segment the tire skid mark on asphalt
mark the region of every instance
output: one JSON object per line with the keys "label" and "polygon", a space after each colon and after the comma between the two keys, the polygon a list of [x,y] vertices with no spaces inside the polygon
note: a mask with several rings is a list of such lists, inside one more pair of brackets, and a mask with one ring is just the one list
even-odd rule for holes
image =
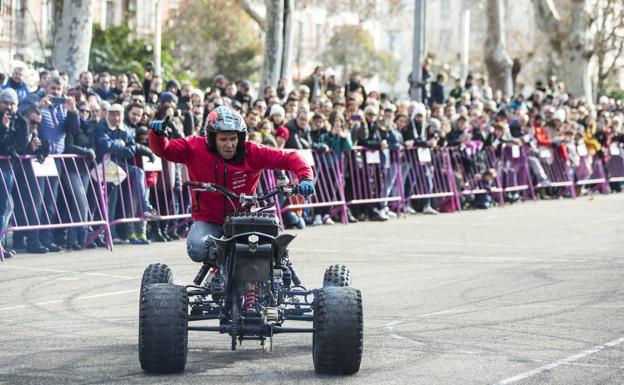
{"label": "tire skid mark on asphalt", "polygon": [[137,277],[126,276],[120,275],[106,274],[102,273],[88,272],[73,271],[54,269],[42,268],[38,268],[18,266],[0,266],[0,269],[12,269],[19,270],[36,271],[52,273],[67,274],[72,274],[93,276],[104,277],[108,278],[131,279],[137,279]]}
{"label": "tire skid mark on asphalt", "polygon": [[[519,245],[500,244],[488,242],[465,242],[439,241],[420,239],[401,239],[398,237],[392,237],[388,238],[382,237],[377,238],[351,237],[337,236],[323,235],[324,239],[347,241],[351,240],[360,242],[391,243],[405,243],[410,244],[442,246],[472,247],[487,248],[520,249]],[[572,246],[567,247],[559,247],[559,250],[564,249],[574,252],[581,252],[612,251],[608,248],[592,248]],[[531,243],[526,245],[527,248],[534,249],[535,245]],[[498,227],[501,225],[497,224],[495,225]]]}
{"label": "tire skid mark on asphalt", "polygon": [[[426,345],[425,343],[402,335],[394,329],[396,326],[416,322],[420,319],[436,316],[455,315],[489,311],[516,309],[529,309],[533,308],[540,309],[558,309],[556,311],[513,320],[514,324],[520,321],[532,320],[572,312],[581,308],[619,309],[624,308],[623,304],[611,306],[606,305],[600,306],[583,306],[583,304],[574,306],[528,306],[522,305],[494,307],[487,307],[472,309],[451,309],[427,313],[422,314],[412,318],[392,321],[384,325],[383,329],[386,334],[395,339],[404,340],[421,345]],[[471,327],[478,328],[487,327],[489,328],[502,322],[486,322],[478,324],[451,325],[455,327],[466,328]],[[428,332],[444,330],[448,328],[442,329],[428,330]],[[561,339],[561,337],[549,336],[548,337]],[[587,342],[583,341],[572,340],[579,342]]]}
{"label": "tire skid mark on asphalt", "polygon": [[622,344],[624,343],[624,337],[619,338],[583,351],[573,355],[542,366],[532,370],[527,371],[500,381],[493,385],[505,385],[524,380],[544,372],[549,371],[563,365],[566,365],[572,363],[581,359],[606,350]]}
{"label": "tire skid mark on asphalt", "polygon": [[[111,296],[124,294],[133,293],[138,291],[138,289],[131,289],[133,290],[128,290],[112,292],[96,294],[95,295],[81,296],[72,299],[74,300],[83,300]],[[20,305],[2,308],[0,308],[0,312],[5,311],[26,308],[30,307],[32,305],[38,306],[42,306],[62,303],[67,300],[51,300],[49,301],[39,302],[27,305]]]}

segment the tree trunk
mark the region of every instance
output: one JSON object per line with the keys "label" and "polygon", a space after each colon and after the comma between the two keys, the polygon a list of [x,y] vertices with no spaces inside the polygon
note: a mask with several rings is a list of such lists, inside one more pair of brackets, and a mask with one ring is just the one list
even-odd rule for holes
{"label": "tree trunk", "polygon": [[68,72],[70,84],[74,84],[78,79],[80,73],[87,70],[89,62],[89,56],[92,34],[92,2],[79,0],[64,0],[63,4],[62,15],[55,32],[53,54],[53,64],[60,71],[64,71]]}
{"label": "tree trunk", "polygon": [[294,8],[295,4],[294,0],[285,0],[283,37],[283,48],[281,68],[281,77],[287,80],[286,88],[291,90],[292,84],[292,63],[293,41],[293,26]]}
{"label": "tree trunk", "polygon": [[485,43],[485,56],[486,66],[488,71],[490,84],[493,91],[501,90],[504,96],[509,97],[513,96],[512,69],[513,62],[506,51],[506,41],[503,26],[505,14],[503,0],[487,0],[487,32],[488,36]]}
{"label": "tree trunk", "polygon": [[266,27],[263,66],[262,88],[270,85],[276,87],[281,74],[283,43],[284,0],[265,0],[266,8]]}
{"label": "tree trunk", "polygon": [[563,71],[562,76],[568,90],[576,97],[585,97],[587,101],[592,101],[592,89],[590,65],[591,54],[590,50],[592,41],[591,20],[590,5],[588,0],[572,0],[569,24],[565,30],[566,32],[560,34],[562,43],[561,58]]}

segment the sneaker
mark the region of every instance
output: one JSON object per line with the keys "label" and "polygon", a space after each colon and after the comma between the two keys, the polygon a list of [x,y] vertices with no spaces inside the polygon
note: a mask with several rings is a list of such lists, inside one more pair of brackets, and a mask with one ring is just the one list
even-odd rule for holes
{"label": "sneaker", "polygon": [[431,207],[432,206],[426,206],[423,210],[423,214],[435,215],[439,214],[439,212]]}
{"label": "sneaker", "polygon": [[120,244],[128,244],[129,242],[129,240],[128,239],[124,239],[119,237],[114,237],[113,240],[113,244],[119,245]]}
{"label": "sneaker", "polygon": [[388,208],[390,207],[385,207],[383,210],[383,212],[387,217],[391,219],[395,219],[398,217],[396,213],[393,211]]}
{"label": "sneaker", "polygon": [[80,251],[84,249],[84,247],[77,242],[68,242],[66,246],[66,248],[67,250]]}
{"label": "sneaker", "polygon": [[412,208],[411,206],[407,206],[406,212],[411,215],[413,215],[417,214],[417,211]]}
{"label": "sneaker", "polygon": [[325,214],[322,219],[322,223],[325,225],[334,225],[334,222],[329,214]]}
{"label": "sneaker", "polygon": [[[3,253],[4,259],[8,259],[14,257],[16,254],[15,250],[14,250],[7,248],[3,248]],[[0,246],[1,249],[3,247],[1,246]]]}
{"label": "sneaker", "polygon": [[60,246],[53,242],[52,242],[45,244],[41,244],[45,247],[51,252],[60,252],[64,250],[63,247]]}
{"label": "sneaker", "polygon": [[140,243],[138,244],[147,245],[151,244],[150,240],[147,239],[146,234],[139,234],[138,236],[137,234],[137,239]]}
{"label": "sneaker", "polygon": [[318,225],[322,225],[323,224],[323,220],[320,214],[316,214],[313,221],[312,225],[314,226]]}

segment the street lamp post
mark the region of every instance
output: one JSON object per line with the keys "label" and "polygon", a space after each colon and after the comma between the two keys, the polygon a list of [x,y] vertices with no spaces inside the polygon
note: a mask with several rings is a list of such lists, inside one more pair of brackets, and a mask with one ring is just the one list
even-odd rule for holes
{"label": "street lamp post", "polygon": [[468,0],[462,0],[462,39],[461,62],[461,78],[464,82],[467,77],[469,69],[469,61],[470,39],[470,11],[469,7]]}
{"label": "street lamp post", "polygon": [[161,4],[160,0],[155,0],[155,28],[154,51],[154,70],[156,75],[159,76],[161,75],[161,36],[162,32],[161,27]]}
{"label": "street lamp post", "polygon": [[414,21],[413,57],[413,62],[410,80],[410,98],[413,100],[421,101],[422,97],[422,89],[420,85],[422,81],[422,70],[421,66],[424,47],[425,23],[425,0],[415,0]]}

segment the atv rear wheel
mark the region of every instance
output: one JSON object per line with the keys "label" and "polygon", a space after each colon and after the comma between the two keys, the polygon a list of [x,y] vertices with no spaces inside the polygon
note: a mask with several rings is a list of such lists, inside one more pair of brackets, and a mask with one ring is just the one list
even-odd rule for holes
{"label": "atv rear wheel", "polygon": [[143,292],[148,285],[159,283],[173,283],[173,277],[172,270],[165,264],[157,263],[155,264],[151,264],[145,268],[142,279],[141,283],[141,287],[140,296]]}
{"label": "atv rear wheel", "polygon": [[185,287],[166,283],[159,283],[146,286],[141,297],[139,316],[139,358],[142,369],[149,372],[164,373],[170,373],[184,370],[187,358],[188,340],[188,296]]}
{"label": "atv rear wheel", "polygon": [[349,287],[327,287],[319,290],[315,296],[314,305],[313,361],[316,372],[326,374],[353,374],[359,371],[363,348],[363,319],[362,296],[360,290]]}
{"label": "atv rear wheel", "polygon": [[351,286],[351,275],[349,269],[344,265],[336,264],[327,268],[324,274],[323,283],[323,287],[330,287],[334,286],[347,287]]}

